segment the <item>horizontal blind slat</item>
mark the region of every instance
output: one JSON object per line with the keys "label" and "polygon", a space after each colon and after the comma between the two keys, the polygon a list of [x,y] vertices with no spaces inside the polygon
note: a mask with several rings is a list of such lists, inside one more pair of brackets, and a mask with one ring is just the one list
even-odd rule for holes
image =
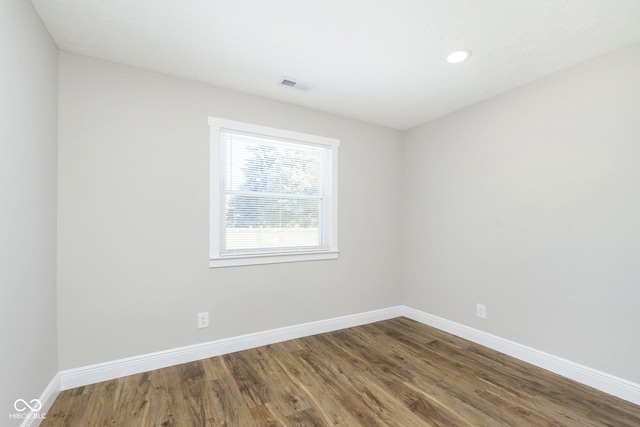
{"label": "horizontal blind slat", "polygon": [[221,203],[223,237],[222,252],[227,255],[242,252],[265,252],[277,250],[322,249],[322,220],[323,204],[320,174],[321,162],[321,152],[317,147],[297,146],[291,142],[223,131],[225,161]]}

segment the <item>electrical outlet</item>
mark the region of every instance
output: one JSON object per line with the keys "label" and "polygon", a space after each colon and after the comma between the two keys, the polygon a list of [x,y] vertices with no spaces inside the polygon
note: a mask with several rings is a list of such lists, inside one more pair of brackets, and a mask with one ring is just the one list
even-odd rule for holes
{"label": "electrical outlet", "polygon": [[477,304],[476,307],[476,316],[479,318],[486,319],[486,305],[482,304]]}
{"label": "electrical outlet", "polygon": [[209,327],[209,313],[207,312],[203,312],[197,314],[198,323],[197,324],[198,328],[205,328]]}

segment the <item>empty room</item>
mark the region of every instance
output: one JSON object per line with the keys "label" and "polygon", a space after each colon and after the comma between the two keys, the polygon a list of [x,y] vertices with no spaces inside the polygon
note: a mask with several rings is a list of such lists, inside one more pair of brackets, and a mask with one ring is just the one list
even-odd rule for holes
{"label": "empty room", "polygon": [[371,0],[233,0],[3,0],[0,4],[0,166],[1,426],[640,426],[640,2],[633,0]]}

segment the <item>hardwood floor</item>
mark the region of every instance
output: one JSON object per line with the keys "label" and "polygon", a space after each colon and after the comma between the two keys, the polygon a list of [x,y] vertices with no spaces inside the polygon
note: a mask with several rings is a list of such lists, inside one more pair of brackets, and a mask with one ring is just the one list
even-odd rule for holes
{"label": "hardwood floor", "polygon": [[396,319],[285,342],[108,381],[62,392],[49,411],[41,427],[72,426],[367,426],[640,426],[640,407],[600,392],[507,356],[405,318]]}

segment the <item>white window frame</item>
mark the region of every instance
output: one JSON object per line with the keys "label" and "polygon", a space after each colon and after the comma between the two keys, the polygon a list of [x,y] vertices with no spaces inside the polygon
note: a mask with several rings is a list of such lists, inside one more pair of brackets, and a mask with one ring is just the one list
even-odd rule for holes
{"label": "white window frame", "polygon": [[[339,254],[338,245],[338,149],[340,142],[336,139],[307,134],[291,131],[213,117],[209,117],[208,122],[210,129],[210,268],[293,262],[337,259]],[[329,164],[330,175],[323,178],[330,181],[327,186],[331,193],[327,197],[329,204],[323,218],[323,238],[325,242],[324,248],[318,249],[295,251],[270,251],[266,253],[232,254],[223,254],[221,241],[222,235],[221,204],[222,190],[221,185],[222,181],[223,143],[221,133],[222,129],[233,130],[260,135],[268,137],[298,141],[303,144],[319,145],[330,149]]]}

